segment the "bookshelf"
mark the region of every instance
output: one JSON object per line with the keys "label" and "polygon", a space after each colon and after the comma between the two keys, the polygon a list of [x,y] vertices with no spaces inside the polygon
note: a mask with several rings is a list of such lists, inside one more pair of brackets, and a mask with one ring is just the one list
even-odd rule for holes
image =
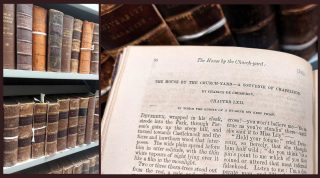
{"label": "bookshelf", "polygon": [[[48,94],[66,94],[89,93],[96,93],[99,89],[99,75],[90,74],[70,73],[38,71],[17,70],[11,69],[3,69],[3,94],[5,97],[10,96],[29,96],[40,95],[41,93]],[[71,155],[72,156],[90,149],[97,148],[99,147],[99,142],[92,142],[89,144],[84,144],[57,152],[52,155],[48,155],[18,163],[10,167],[3,167],[3,173],[8,174],[17,173],[28,169],[32,169],[43,164],[57,160]],[[78,4],[52,4],[49,3],[45,4],[33,4],[48,9],[55,9],[82,20],[87,20],[92,22],[99,23],[99,9],[94,9],[95,6],[90,6]]]}
{"label": "bookshelf", "polygon": [[52,161],[60,158],[74,154],[82,151],[87,150],[91,148],[99,146],[99,143],[97,142],[93,142],[90,144],[85,144],[80,146],[76,146],[75,148],[66,149],[62,151],[56,153],[52,155],[49,155],[45,156],[35,159],[30,159],[24,162],[18,163],[16,165],[9,167],[4,167],[3,169],[3,173],[5,174],[9,174],[21,171],[38,165]]}
{"label": "bookshelf", "polygon": [[72,73],[52,72],[33,71],[19,70],[8,69],[4,69],[3,72],[3,77],[6,78],[24,78],[43,79],[58,79],[77,80],[99,80],[99,75],[89,74]]}

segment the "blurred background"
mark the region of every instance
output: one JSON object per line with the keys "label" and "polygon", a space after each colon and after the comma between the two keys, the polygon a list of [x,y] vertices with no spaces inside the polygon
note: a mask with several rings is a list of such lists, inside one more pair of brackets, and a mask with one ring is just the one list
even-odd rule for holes
{"label": "blurred background", "polygon": [[237,46],[281,51],[299,56],[312,64],[313,68],[317,68],[318,64],[318,56],[317,52],[318,36],[317,37],[320,21],[320,6],[315,4],[275,5],[234,5],[212,4],[196,4],[180,5],[176,4],[158,5],[154,4],[144,5],[112,4],[102,4],[100,16],[101,57],[100,84],[102,97],[100,102],[105,103],[112,83],[112,73],[115,73],[117,61],[117,57],[124,47],[130,45],[199,45],[222,46]]}

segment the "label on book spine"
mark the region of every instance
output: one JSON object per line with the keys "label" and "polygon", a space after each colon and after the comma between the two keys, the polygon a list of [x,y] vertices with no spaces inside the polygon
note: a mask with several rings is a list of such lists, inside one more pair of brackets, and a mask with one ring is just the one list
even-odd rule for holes
{"label": "label on book spine", "polygon": [[15,25],[15,5],[13,4],[3,4],[3,68],[6,69],[14,69],[15,67],[15,29],[14,31]]}

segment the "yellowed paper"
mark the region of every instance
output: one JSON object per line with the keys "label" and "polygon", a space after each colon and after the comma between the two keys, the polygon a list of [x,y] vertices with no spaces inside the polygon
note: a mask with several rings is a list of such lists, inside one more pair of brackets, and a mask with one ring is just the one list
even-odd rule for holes
{"label": "yellowed paper", "polygon": [[313,173],[313,127],[312,110],[313,76],[310,65],[301,58],[288,54],[266,50],[231,47],[163,47],[129,47],[126,51],[109,99],[102,127],[102,174],[109,174],[216,174],[298,174]]}

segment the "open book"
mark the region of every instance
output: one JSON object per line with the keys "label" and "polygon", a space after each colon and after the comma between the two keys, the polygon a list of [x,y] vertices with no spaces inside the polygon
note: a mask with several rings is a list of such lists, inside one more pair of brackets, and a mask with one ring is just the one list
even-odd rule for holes
{"label": "open book", "polygon": [[125,49],[120,59],[117,74],[109,98],[103,119],[101,135],[102,174],[246,174],[312,174],[317,173],[318,162],[317,113],[317,86],[318,76],[317,71],[312,71],[311,65],[303,59],[293,55],[275,51],[235,47],[171,46],[133,46]]}

